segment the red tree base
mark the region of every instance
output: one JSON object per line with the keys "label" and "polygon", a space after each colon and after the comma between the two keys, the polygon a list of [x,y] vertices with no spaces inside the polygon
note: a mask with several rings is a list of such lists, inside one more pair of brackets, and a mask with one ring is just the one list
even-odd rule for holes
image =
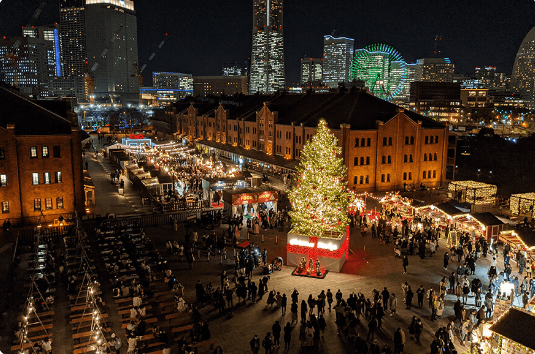
{"label": "red tree base", "polygon": [[319,276],[314,272],[307,274],[307,271],[300,272],[298,271],[299,267],[296,267],[292,273],[293,276],[300,276],[309,278],[324,279],[326,276],[328,272],[328,270],[322,270],[321,275]]}

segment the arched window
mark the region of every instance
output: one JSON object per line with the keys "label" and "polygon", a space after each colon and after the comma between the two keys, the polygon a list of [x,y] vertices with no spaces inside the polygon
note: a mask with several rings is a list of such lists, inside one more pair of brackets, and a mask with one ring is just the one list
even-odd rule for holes
{"label": "arched window", "polygon": [[426,179],[426,171],[423,171],[423,179]]}
{"label": "arched window", "polygon": [[405,145],[409,145],[409,137],[407,136],[405,136]]}
{"label": "arched window", "polygon": [[365,184],[369,184],[369,175],[366,175],[365,180]]}
{"label": "arched window", "polygon": [[405,171],[403,174],[403,179],[404,181],[407,180],[407,174]]}
{"label": "arched window", "polygon": [[370,165],[370,158],[368,155],[366,158],[366,165]]}
{"label": "arched window", "polygon": [[407,163],[408,161],[408,156],[406,153],[404,156],[404,162]]}
{"label": "arched window", "polygon": [[429,159],[428,157],[429,161],[434,161],[432,159],[432,155],[433,154],[429,153]]}
{"label": "arched window", "polygon": [[364,165],[364,157],[360,157],[360,165]]}
{"label": "arched window", "polygon": [[385,174],[382,174],[381,177],[381,182],[383,182],[384,184],[385,180]]}
{"label": "arched window", "polygon": [[382,164],[385,164],[386,162],[386,156],[383,155],[382,158]]}
{"label": "arched window", "polygon": [[358,164],[358,160],[359,158],[358,157],[354,157],[354,166],[357,166]]}
{"label": "arched window", "polygon": [[387,138],[385,137],[383,137],[383,146],[386,146],[387,144]]}
{"label": "arched window", "polygon": [[359,147],[359,138],[356,138],[355,141],[355,145],[353,146],[358,147]]}
{"label": "arched window", "polygon": [[429,137],[427,136],[425,136],[425,144],[428,144],[429,142]]}
{"label": "arched window", "polygon": [[388,155],[388,161],[387,159],[389,165],[391,162],[391,155]]}
{"label": "arched window", "polygon": [[392,137],[389,137],[388,140],[388,145],[391,146],[392,146]]}
{"label": "arched window", "polygon": [[411,136],[410,139],[410,144],[413,145],[414,145],[414,140],[415,140],[414,136]]}
{"label": "arched window", "polygon": [[434,153],[434,161],[437,161],[437,153]]}
{"label": "arched window", "polygon": [[413,162],[413,156],[414,155],[410,154],[409,162]]}
{"label": "arched window", "polygon": [[371,138],[367,138],[367,146],[371,146]]}
{"label": "arched window", "polygon": [[435,138],[435,143],[438,143],[438,135],[436,135]]}
{"label": "arched window", "polygon": [[424,161],[427,161],[427,154],[424,153]]}
{"label": "arched window", "polygon": [[365,138],[362,138],[361,141],[361,146],[364,147],[365,145]]}

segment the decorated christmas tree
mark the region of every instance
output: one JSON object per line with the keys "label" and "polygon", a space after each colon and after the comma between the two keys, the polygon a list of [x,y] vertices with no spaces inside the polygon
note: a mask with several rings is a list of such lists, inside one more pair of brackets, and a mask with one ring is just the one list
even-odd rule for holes
{"label": "decorated christmas tree", "polygon": [[350,195],[347,191],[345,178],[347,169],[343,163],[343,159],[337,156],[342,150],[337,144],[337,138],[329,131],[326,121],[322,119],[319,123],[316,134],[306,144],[301,154],[301,160],[298,170],[298,178],[296,186],[291,189],[289,196],[293,209],[290,213],[292,218],[293,233],[319,238],[326,237],[335,237],[344,233],[349,222],[347,215],[348,206],[350,201]]}

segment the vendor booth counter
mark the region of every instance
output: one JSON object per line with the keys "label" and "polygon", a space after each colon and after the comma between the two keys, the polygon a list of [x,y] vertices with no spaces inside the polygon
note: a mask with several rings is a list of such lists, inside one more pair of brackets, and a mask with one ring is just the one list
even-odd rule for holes
{"label": "vendor booth counter", "polygon": [[341,234],[337,237],[321,237],[323,238],[305,236],[294,233],[290,231],[287,236],[287,256],[286,265],[298,267],[303,257],[308,261],[309,257],[320,260],[321,270],[326,270],[334,272],[340,272],[346,260],[349,243],[349,226],[346,232]]}

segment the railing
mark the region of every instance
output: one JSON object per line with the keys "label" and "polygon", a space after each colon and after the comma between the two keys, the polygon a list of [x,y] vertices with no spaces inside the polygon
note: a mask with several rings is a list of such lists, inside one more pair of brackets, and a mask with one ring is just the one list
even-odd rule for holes
{"label": "railing", "polygon": [[[176,220],[177,223],[182,223],[188,221],[202,219],[203,216],[210,215],[214,216],[219,211],[215,209],[201,210],[201,206],[197,209],[181,210],[179,211],[136,216],[122,217],[108,219],[104,218],[95,218],[82,221],[83,227],[86,232],[94,232],[102,223],[111,228],[126,225],[137,225],[141,227],[146,227],[166,224],[171,225]],[[69,225],[65,226],[54,227],[41,229],[41,236],[52,241],[58,241],[61,237],[74,234],[75,225]],[[19,245],[24,246],[33,244],[36,232],[34,229],[21,229],[17,231]],[[202,205],[202,202],[197,202],[198,205]]]}

